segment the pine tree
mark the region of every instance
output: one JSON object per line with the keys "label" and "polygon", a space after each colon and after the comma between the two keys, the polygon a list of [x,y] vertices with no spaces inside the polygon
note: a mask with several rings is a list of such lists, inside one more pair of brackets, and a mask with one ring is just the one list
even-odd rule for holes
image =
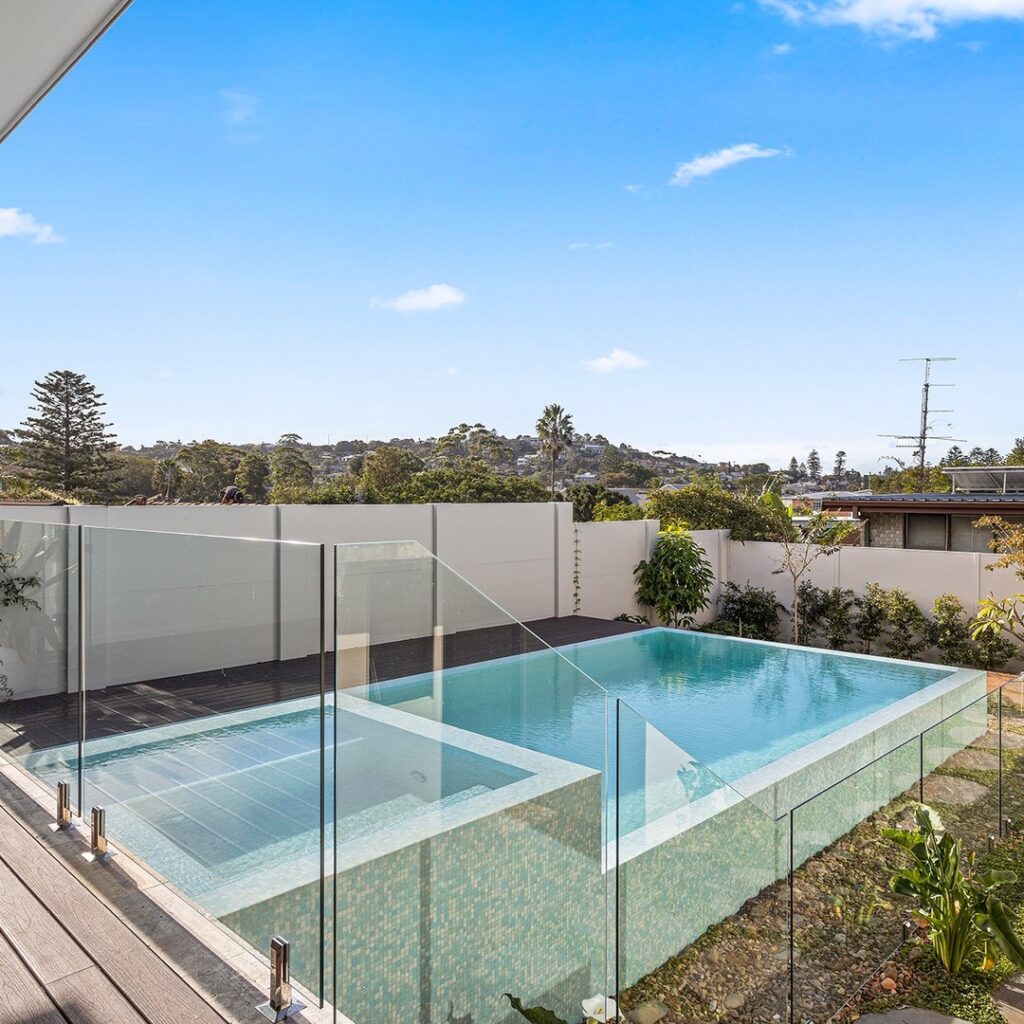
{"label": "pine tree", "polygon": [[788,475],[793,482],[799,478],[800,472],[799,464],[796,457],[794,455],[789,462]]}
{"label": "pine tree", "polygon": [[261,503],[266,501],[268,483],[270,479],[271,469],[269,461],[263,453],[257,450],[250,450],[242,457],[235,475],[235,484],[243,493],[248,501],[256,503]]}
{"label": "pine tree", "polygon": [[31,394],[36,403],[29,408],[37,415],[29,415],[18,432],[22,463],[40,484],[68,493],[83,489],[100,490],[107,484],[114,466],[110,454],[117,446],[114,434],[106,432],[111,425],[103,420],[105,404],[101,396],[83,374],[65,370],[51,372],[35,384]]}
{"label": "pine tree", "polygon": [[819,480],[821,476],[821,462],[819,454],[816,449],[812,449],[809,454],[807,460],[807,468],[810,478],[815,481]]}
{"label": "pine tree", "polygon": [[838,479],[842,479],[846,471],[846,460],[847,452],[840,450],[836,452],[833,470],[833,476]]}
{"label": "pine tree", "polygon": [[1014,445],[1006,457],[1006,464],[1013,466],[1020,466],[1024,465],[1024,437],[1019,437],[1015,439]]}

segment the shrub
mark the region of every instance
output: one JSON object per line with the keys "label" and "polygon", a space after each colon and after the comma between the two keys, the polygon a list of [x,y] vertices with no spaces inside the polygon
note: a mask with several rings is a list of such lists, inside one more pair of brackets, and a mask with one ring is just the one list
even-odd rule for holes
{"label": "shrub", "polygon": [[605,522],[643,520],[646,516],[643,507],[628,502],[611,505],[607,504],[603,501],[599,501],[594,508],[592,516],[593,522]]}
{"label": "shrub", "polygon": [[563,500],[571,502],[573,506],[573,517],[576,522],[593,522],[596,508],[600,506],[606,509],[615,508],[623,505],[634,508],[629,498],[598,484],[588,483],[572,484],[564,490],[561,496]]}
{"label": "shrub", "polygon": [[776,640],[778,635],[779,613],[784,608],[770,589],[752,586],[748,583],[742,587],[729,581],[724,587],[718,599],[719,617],[707,630],[725,635],[735,635],[764,640]]}
{"label": "shrub", "polygon": [[905,660],[914,660],[928,644],[931,632],[929,621],[916,603],[900,588],[886,589],[875,583],[868,585],[866,596],[884,611],[885,624],[881,632],[882,650],[887,657]]}
{"label": "shrub", "polygon": [[715,577],[711,566],[704,556],[704,551],[684,528],[669,526],[659,533],[657,542],[649,560],[641,561],[633,571],[637,581],[637,599],[641,604],[654,608],[662,622],[673,627],[690,627],[693,623],[695,614],[707,606],[710,589]]}
{"label": "shrub", "polygon": [[651,494],[645,508],[646,517],[660,519],[663,524],[682,525],[693,530],[730,529],[732,539],[740,541],[771,540],[777,537],[778,525],[773,508],[756,498],[727,491],[715,480],[699,478],[683,489],[676,491],[658,490]]}
{"label": "shrub", "polygon": [[809,581],[804,581],[799,588],[799,599],[802,621],[801,645],[813,645],[820,639],[832,650],[846,650],[854,630],[856,601],[854,591],[836,587],[827,590],[816,586]]}
{"label": "shrub", "polygon": [[966,667],[975,667],[993,671],[1001,670],[1017,652],[1017,645],[1007,637],[985,630],[975,637],[972,633],[972,624],[959,598],[952,594],[944,594],[935,599],[933,606],[929,642],[938,649],[941,661],[945,664]]}

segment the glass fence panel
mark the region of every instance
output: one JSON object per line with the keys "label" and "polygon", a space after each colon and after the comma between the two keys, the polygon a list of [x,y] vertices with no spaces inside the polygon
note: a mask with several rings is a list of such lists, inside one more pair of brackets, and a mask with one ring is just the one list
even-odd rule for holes
{"label": "glass fence panel", "polygon": [[608,995],[606,874],[604,868],[608,709],[604,690],[417,543],[339,545],[336,549],[336,815],[334,940],[338,1010],[355,1020],[415,1020],[424,1024],[471,1020],[476,1024],[503,1024],[512,1017],[504,992],[575,1022],[581,1017],[583,999]]}
{"label": "glass fence panel", "polygon": [[916,737],[870,763],[792,810],[793,868],[792,874],[794,967],[794,1021],[828,1022],[876,973],[903,941],[903,924],[912,908],[889,890],[891,874],[905,863],[899,847],[880,833],[884,827],[912,827],[919,788],[920,744]]}
{"label": "glass fence panel", "polygon": [[1024,675],[1005,682],[997,693],[996,715],[1002,742],[1002,754],[1003,770],[1001,782],[1000,818],[1005,832],[1008,827],[1019,831],[1024,825]]}
{"label": "glass fence panel", "polygon": [[57,782],[69,782],[71,804],[79,805],[77,782],[78,764],[78,530],[64,525],[0,519],[0,572],[3,584],[0,602],[0,752],[37,776],[45,785],[56,787]]}
{"label": "glass fence panel", "polygon": [[788,868],[789,861],[788,818],[777,821],[753,800],[773,801],[770,789],[747,799],[694,759],[620,700],[616,710],[614,833],[616,965],[621,1008],[635,1014],[667,1008],[675,1020],[706,1020],[736,1014],[750,1020],[787,1020],[789,987]]}
{"label": "glass fence panel", "polygon": [[[85,738],[82,763],[83,807],[103,807],[107,835],[156,870],[184,895],[265,955],[276,933],[290,941],[293,979],[318,994],[321,981],[323,728],[322,695],[322,548],[318,545],[164,533],[86,528],[84,532],[84,676]],[[285,907],[279,896],[303,892]]]}
{"label": "glass fence panel", "polygon": [[922,735],[922,761],[925,774],[921,798],[939,814],[947,831],[962,840],[965,850],[983,856],[1000,831],[1000,736],[998,718],[999,695],[997,690],[948,715]]}

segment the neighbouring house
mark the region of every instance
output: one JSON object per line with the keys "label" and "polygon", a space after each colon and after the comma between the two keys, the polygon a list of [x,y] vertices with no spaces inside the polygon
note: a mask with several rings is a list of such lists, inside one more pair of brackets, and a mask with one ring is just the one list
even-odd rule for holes
{"label": "neighbouring house", "polygon": [[832,496],[821,499],[821,508],[835,513],[852,515],[864,522],[864,545],[875,547],[981,552],[990,551],[991,531],[975,527],[974,523],[980,516],[997,515],[1012,523],[1024,523],[1024,467],[994,466],[951,468],[943,470],[951,479],[952,492],[946,493],[875,494],[870,495]]}

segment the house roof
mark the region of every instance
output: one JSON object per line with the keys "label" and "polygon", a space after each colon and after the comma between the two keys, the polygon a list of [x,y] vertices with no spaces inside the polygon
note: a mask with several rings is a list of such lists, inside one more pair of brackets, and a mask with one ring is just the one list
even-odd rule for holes
{"label": "house roof", "polygon": [[4,0],[0,12],[0,143],[4,140],[88,50],[130,4],[131,0]]}
{"label": "house roof", "polygon": [[880,494],[851,498],[824,498],[821,502],[823,509],[851,509],[855,512],[874,510],[932,512],[948,512],[994,514],[1005,512],[1016,514],[1024,513],[1024,493],[995,494],[991,493],[913,493],[909,494]]}

